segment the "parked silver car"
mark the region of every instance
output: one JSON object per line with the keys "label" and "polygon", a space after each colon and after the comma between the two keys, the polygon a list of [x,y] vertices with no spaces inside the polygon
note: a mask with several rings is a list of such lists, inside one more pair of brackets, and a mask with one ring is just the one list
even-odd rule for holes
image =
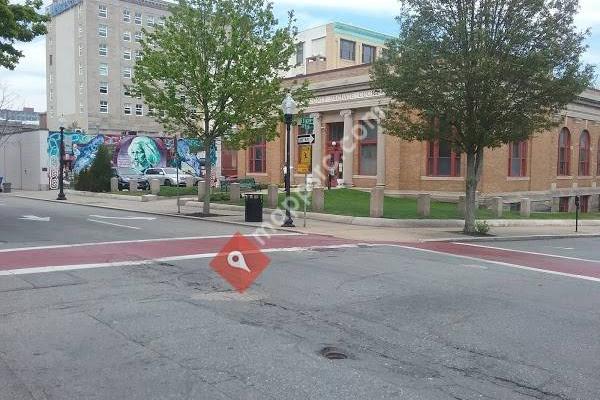
{"label": "parked silver car", "polygon": [[145,171],[144,177],[150,181],[153,179],[158,179],[161,185],[168,186],[177,186],[177,178],[179,178],[178,186],[184,186],[188,177],[194,177],[194,185],[198,185],[197,184],[200,178],[180,170],[177,176],[177,168],[151,168]]}

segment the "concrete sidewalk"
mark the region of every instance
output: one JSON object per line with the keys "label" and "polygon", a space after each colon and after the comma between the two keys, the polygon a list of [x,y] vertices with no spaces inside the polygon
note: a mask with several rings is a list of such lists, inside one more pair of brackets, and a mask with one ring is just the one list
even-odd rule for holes
{"label": "concrete sidewalk", "polygon": [[[434,240],[472,240],[474,239],[461,233],[462,221],[409,220],[401,221],[405,226],[367,226],[348,223],[344,217],[332,216],[331,220],[307,219],[305,228],[302,213],[295,217],[296,228],[290,230],[304,233],[329,235],[347,239],[370,241],[401,242],[412,242]],[[265,211],[264,224],[244,222],[243,207],[220,204],[213,204],[211,210],[217,216],[208,218],[195,216],[201,212],[201,203],[183,200],[180,207],[181,214],[177,214],[177,199],[169,198],[148,202],[134,201],[126,195],[93,196],[67,190],[67,203],[112,209],[189,218],[247,226],[259,227],[263,225],[280,230],[280,216],[279,212]],[[484,240],[506,240],[512,238],[526,237],[527,239],[552,237],[575,236],[574,221],[558,221],[536,220],[520,221],[518,226],[501,226],[493,227],[490,233],[495,236]],[[0,194],[0,201],[3,196],[11,196],[48,201],[56,201],[56,191],[16,191],[10,194]],[[600,235],[600,221],[588,221],[579,230],[580,235]],[[438,222],[443,226],[433,227],[423,226],[419,222]]]}

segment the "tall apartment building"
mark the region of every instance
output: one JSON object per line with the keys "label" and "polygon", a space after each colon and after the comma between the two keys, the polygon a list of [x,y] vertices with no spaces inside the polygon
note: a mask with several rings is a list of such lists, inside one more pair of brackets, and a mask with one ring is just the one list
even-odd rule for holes
{"label": "tall apartment building", "polygon": [[64,116],[66,126],[76,122],[78,127],[92,133],[117,134],[128,132],[154,135],[162,132],[161,126],[148,116],[148,109],[141,99],[131,97],[124,86],[131,83],[135,62],[141,55],[139,42],[142,36],[142,27],[149,31],[169,14],[169,3],[158,0],[63,0],[52,3],[47,10],[51,17],[46,42],[47,60],[47,114],[49,130],[58,129],[60,116]]}
{"label": "tall apartment building", "polygon": [[293,67],[288,73],[288,77],[303,75],[352,66],[372,63],[380,53],[387,40],[393,37],[366,29],[338,22],[333,22],[299,32],[296,39],[296,53],[290,58],[290,63]]}

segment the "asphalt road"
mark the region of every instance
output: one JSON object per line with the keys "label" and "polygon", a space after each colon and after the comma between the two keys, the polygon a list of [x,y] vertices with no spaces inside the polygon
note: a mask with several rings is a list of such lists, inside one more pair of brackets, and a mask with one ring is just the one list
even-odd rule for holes
{"label": "asphalt road", "polygon": [[[596,238],[479,244],[505,250],[450,244],[443,246],[359,246],[325,237],[281,236],[266,244],[271,264],[244,295],[237,294],[209,265],[211,258],[200,255],[218,252],[223,243],[219,237],[241,231],[239,226],[161,217],[154,220],[97,218],[90,215],[119,218],[144,217],[137,214],[0,197],[0,270],[6,274],[0,277],[0,399],[455,399],[600,399],[600,282],[593,277],[600,255]],[[93,242],[127,241],[124,252],[149,243],[150,262],[137,264],[110,245]],[[559,274],[541,265],[519,265],[514,262],[530,263],[525,255],[548,261],[552,268],[579,268],[588,275]],[[340,361],[321,357],[320,349],[334,346],[349,357]],[[97,264],[95,268],[82,268],[76,248],[84,249]],[[195,237],[192,250],[172,247],[174,238]],[[53,272],[35,273],[15,269],[28,265],[50,265]],[[51,218],[47,221],[20,220],[25,215]],[[133,229],[93,222],[88,219],[141,228]],[[162,255],[174,256],[172,261],[151,261]],[[44,247],[38,250],[10,250],[30,246]],[[54,247],[75,242],[80,247]],[[46,264],[38,251],[48,251]],[[59,260],[68,268],[60,271]],[[499,253],[505,262],[495,260]]]}

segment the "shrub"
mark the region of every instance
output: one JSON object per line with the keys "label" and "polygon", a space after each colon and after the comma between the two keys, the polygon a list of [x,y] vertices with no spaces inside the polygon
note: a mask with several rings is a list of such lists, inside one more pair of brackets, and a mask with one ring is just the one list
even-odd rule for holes
{"label": "shrub", "polygon": [[477,221],[476,224],[476,232],[480,235],[486,235],[489,233],[490,229],[490,227],[487,221]]}

